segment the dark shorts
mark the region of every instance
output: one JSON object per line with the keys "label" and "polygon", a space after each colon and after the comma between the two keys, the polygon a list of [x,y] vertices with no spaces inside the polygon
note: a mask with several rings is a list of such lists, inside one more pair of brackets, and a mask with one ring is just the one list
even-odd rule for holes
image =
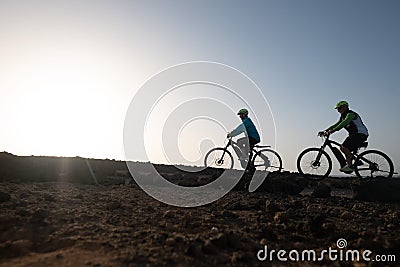
{"label": "dark shorts", "polygon": [[250,147],[254,147],[254,145],[255,145],[260,142],[261,141],[259,141],[252,137],[249,137],[249,143]]}
{"label": "dark shorts", "polygon": [[355,151],[359,148],[362,143],[366,141],[368,136],[364,135],[366,134],[357,133],[356,134],[350,135],[346,138],[342,145],[347,148],[351,151]]}

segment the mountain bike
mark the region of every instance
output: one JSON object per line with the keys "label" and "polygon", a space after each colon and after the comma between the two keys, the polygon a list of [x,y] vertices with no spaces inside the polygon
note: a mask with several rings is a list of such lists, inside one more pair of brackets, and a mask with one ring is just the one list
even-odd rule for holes
{"label": "mountain bike", "polygon": [[282,160],[279,154],[275,151],[270,148],[272,146],[261,145],[257,145],[253,146],[250,150],[249,157],[245,159],[241,158],[241,150],[237,142],[233,141],[232,138],[227,138],[228,141],[225,147],[217,147],[210,150],[206,155],[204,161],[204,165],[208,167],[232,169],[234,165],[234,159],[231,152],[227,148],[232,147],[242,164],[242,168],[247,168],[247,170],[258,171],[282,171]]}
{"label": "mountain bike", "polygon": [[[307,148],[299,154],[297,161],[297,168],[300,174],[309,179],[314,180],[321,180],[328,177],[332,169],[332,161],[330,155],[325,151],[325,147],[329,147],[336,158],[342,166],[345,164],[345,160],[338,148],[333,146],[342,146],[339,143],[329,139],[329,134],[320,136],[325,139],[320,148]],[[368,142],[363,142],[356,151],[352,151],[354,162],[353,166],[356,176],[360,178],[369,178],[380,177],[389,178],[393,176],[394,172],[394,166],[390,158],[383,152],[376,150],[366,150],[359,154],[360,147],[366,149],[368,145]]]}

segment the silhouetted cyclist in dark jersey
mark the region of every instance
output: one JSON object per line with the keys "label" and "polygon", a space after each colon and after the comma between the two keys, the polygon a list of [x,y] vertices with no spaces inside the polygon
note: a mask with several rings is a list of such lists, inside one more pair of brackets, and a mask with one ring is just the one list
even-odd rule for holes
{"label": "silhouetted cyclist in dark jersey", "polygon": [[[242,109],[236,114],[240,116],[242,123],[227,135],[229,137],[233,137],[238,135],[244,132],[246,136],[238,139],[237,142],[241,150],[241,152],[236,151],[240,158],[239,158],[243,167],[247,166],[245,162],[249,159],[249,152],[256,144],[260,142],[260,137],[258,132],[253,122],[248,116],[248,109]],[[249,146],[246,145],[249,144]]]}

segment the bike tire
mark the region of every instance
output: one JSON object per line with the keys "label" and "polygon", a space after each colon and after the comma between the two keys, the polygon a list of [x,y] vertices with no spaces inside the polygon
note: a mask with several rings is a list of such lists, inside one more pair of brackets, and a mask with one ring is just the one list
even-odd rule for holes
{"label": "bike tire", "polygon": [[[368,178],[378,178],[376,177],[390,178],[394,175],[394,167],[393,163],[389,157],[384,153],[380,151],[376,150],[366,150],[358,155],[353,165],[355,173],[358,177],[363,179]],[[368,164],[364,159],[366,159],[374,164]],[[370,175],[365,175],[370,171]]]}
{"label": "bike tire", "polygon": [[[207,153],[204,160],[204,166],[207,167],[220,168],[224,168],[223,166],[225,159],[219,159],[219,158],[225,151],[224,158],[228,158],[231,162],[226,165],[225,169],[232,169],[234,164],[233,156],[232,155],[229,151],[224,148],[214,148],[207,152]],[[213,154],[217,155],[212,159],[211,158],[212,154]],[[222,162],[218,164],[218,160],[222,160]]]}
{"label": "bike tire", "polygon": [[[324,179],[329,176],[332,169],[332,161],[328,153],[324,151],[319,148],[307,148],[298,155],[297,162],[297,168],[300,174],[304,177],[310,180],[319,181]],[[322,152],[320,162],[323,158],[323,165],[321,169],[321,162],[318,166],[314,165],[315,159],[320,152]]]}
{"label": "bike tire", "polygon": [[261,158],[261,154],[266,153],[271,153],[273,156],[274,157],[272,161],[270,159],[270,164],[267,171],[272,172],[270,171],[275,171],[280,172],[282,169],[282,160],[279,154],[275,151],[271,149],[261,149],[263,150],[259,150],[253,157],[252,161],[253,167],[254,165],[257,169],[257,163],[256,165],[257,159],[258,158],[260,158],[260,161],[265,161]]}

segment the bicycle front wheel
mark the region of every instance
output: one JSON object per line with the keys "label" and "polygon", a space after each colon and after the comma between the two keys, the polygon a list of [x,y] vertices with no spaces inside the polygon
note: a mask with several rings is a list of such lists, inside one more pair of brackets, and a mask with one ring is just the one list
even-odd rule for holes
{"label": "bicycle front wheel", "polygon": [[331,159],[327,153],[319,148],[309,148],[301,152],[297,160],[297,168],[300,174],[306,178],[312,180],[321,180],[327,177],[330,173],[332,169],[332,163]]}
{"label": "bicycle front wheel", "polygon": [[282,160],[278,153],[275,151],[271,149],[265,149],[258,151],[255,155],[253,159],[253,165],[257,171],[267,171],[269,172],[276,171],[280,172],[282,169]]}
{"label": "bicycle front wheel", "polygon": [[228,169],[232,169],[234,164],[233,157],[229,151],[224,148],[212,148],[206,155],[204,160],[204,164],[206,167],[221,168]]}
{"label": "bicycle front wheel", "polygon": [[378,177],[389,178],[393,176],[394,170],[394,166],[391,160],[387,155],[380,151],[374,150],[367,150],[358,155],[353,165],[354,165],[356,175],[360,178],[374,178]]}

